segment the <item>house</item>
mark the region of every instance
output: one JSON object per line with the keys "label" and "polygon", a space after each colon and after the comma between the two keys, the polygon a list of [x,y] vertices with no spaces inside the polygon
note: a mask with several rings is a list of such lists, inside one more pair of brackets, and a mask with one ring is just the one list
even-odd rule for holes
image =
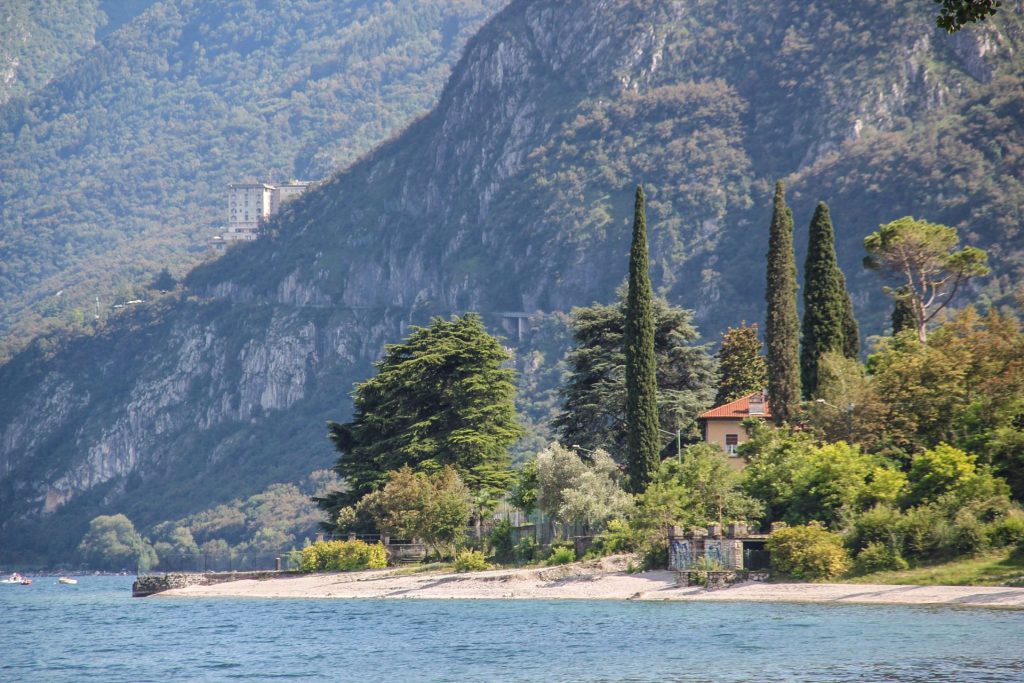
{"label": "house", "polygon": [[737,453],[738,445],[748,440],[748,434],[741,424],[745,420],[752,417],[770,421],[771,415],[764,391],[759,391],[720,406],[715,407],[699,415],[697,419],[705,442],[719,444],[730,457],[730,463],[737,469],[742,469],[746,463]]}

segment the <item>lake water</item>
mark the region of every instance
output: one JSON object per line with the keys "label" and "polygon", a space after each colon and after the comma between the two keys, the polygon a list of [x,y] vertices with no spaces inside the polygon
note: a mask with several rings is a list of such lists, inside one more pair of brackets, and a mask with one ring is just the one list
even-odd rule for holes
{"label": "lake water", "polygon": [[379,681],[760,681],[896,681],[907,682],[1024,681],[1024,611],[944,608],[819,605],[541,601],[297,600],[163,598],[131,599],[131,577],[81,577],[78,586],[59,586],[54,578],[36,578],[30,587],[0,585],[0,681],[82,681],[125,682],[318,680],[374,682]]}

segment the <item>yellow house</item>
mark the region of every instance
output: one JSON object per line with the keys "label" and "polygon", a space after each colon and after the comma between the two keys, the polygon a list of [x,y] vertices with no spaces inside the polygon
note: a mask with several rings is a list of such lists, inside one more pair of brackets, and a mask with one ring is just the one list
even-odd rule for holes
{"label": "yellow house", "polygon": [[721,446],[730,458],[730,464],[737,469],[742,469],[746,463],[737,453],[738,445],[748,440],[748,436],[741,423],[750,416],[768,420],[772,418],[764,391],[753,393],[721,406],[715,407],[699,415],[697,419],[700,424],[704,441]]}

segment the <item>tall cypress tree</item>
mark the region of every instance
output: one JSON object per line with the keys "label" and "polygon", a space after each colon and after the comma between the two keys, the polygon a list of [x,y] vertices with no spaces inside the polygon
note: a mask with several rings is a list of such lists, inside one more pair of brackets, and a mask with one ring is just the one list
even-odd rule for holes
{"label": "tall cypress tree", "polygon": [[792,420],[799,408],[800,394],[799,360],[798,356],[799,328],[796,299],[798,285],[793,244],[793,222],[791,210],[786,206],[783,183],[778,181],[775,190],[767,260],[766,316],[765,335],[767,352],[769,405],[776,422],[780,424]]}
{"label": "tall cypress tree", "polygon": [[859,325],[855,317],[851,296],[846,288],[845,279],[840,270],[841,287],[845,294],[844,301],[844,312],[842,325],[843,331],[843,354],[846,358],[855,359],[860,355],[860,348]]}
{"label": "tall cypress tree", "polygon": [[845,290],[845,281],[838,267],[834,243],[834,235],[827,205],[819,201],[809,228],[809,240],[804,272],[804,308],[800,356],[801,382],[804,398],[809,399],[814,396],[818,386],[819,364],[824,353],[845,351],[845,336],[844,325],[849,297]]}
{"label": "tall cypress tree", "polygon": [[654,323],[651,286],[648,269],[648,254],[643,187],[638,186],[636,192],[634,221],[629,264],[629,278],[624,335],[625,374],[627,395],[626,416],[628,434],[627,443],[627,463],[628,485],[633,492],[642,492],[659,464],[660,444],[657,399]]}

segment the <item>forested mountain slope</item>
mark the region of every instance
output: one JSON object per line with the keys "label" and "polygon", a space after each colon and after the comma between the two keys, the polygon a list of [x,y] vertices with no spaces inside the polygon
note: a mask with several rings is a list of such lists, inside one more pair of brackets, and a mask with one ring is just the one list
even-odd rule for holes
{"label": "forested mountain slope", "polygon": [[0,408],[0,543],[7,553],[58,554],[80,536],[91,514],[123,510],[141,527],[329,465],[334,455],[323,436],[324,419],[346,419],[352,382],[365,376],[382,345],[431,315],[476,309],[497,326],[503,312],[557,311],[596,300],[609,301],[625,274],[634,185],[646,186],[654,285],[673,302],[693,308],[707,337],[728,324],[761,319],[770,191],[775,178],[786,178],[796,217],[798,251],[817,199],[830,202],[840,252],[866,333],[879,333],[889,309],[876,280],[860,273],[861,239],[881,223],[909,213],[957,226],[975,245],[990,248],[998,276],[1008,278],[1021,258],[1022,132],[1021,3],[1006,3],[994,20],[951,37],[934,28],[931,4],[876,0],[860,3],[631,0],[574,3],[516,0],[470,40],[435,109],[400,135],[295,202],[271,221],[269,235],[191,273],[185,293],[118,319],[95,337],[68,343],[53,355],[34,347],[0,369],[0,380],[14,398]]}
{"label": "forested mountain slope", "polygon": [[[0,299],[0,358],[49,325],[80,325],[95,314],[97,296],[102,316],[116,300],[139,298],[141,286],[165,265],[179,275],[203,258],[213,227],[225,223],[224,195],[227,183],[248,180],[320,179],[339,165],[350,163],[432,105],[465,41],[505,0],[402,0],[397,2],[286,0],[272,2],[172,0],[160,2],[19,2],[12,4],[1,51],[21,63],[27,77],[13,82],[22,94],[0,107]],[[95,34],[106,24],[119,27],[93,46]]]}

